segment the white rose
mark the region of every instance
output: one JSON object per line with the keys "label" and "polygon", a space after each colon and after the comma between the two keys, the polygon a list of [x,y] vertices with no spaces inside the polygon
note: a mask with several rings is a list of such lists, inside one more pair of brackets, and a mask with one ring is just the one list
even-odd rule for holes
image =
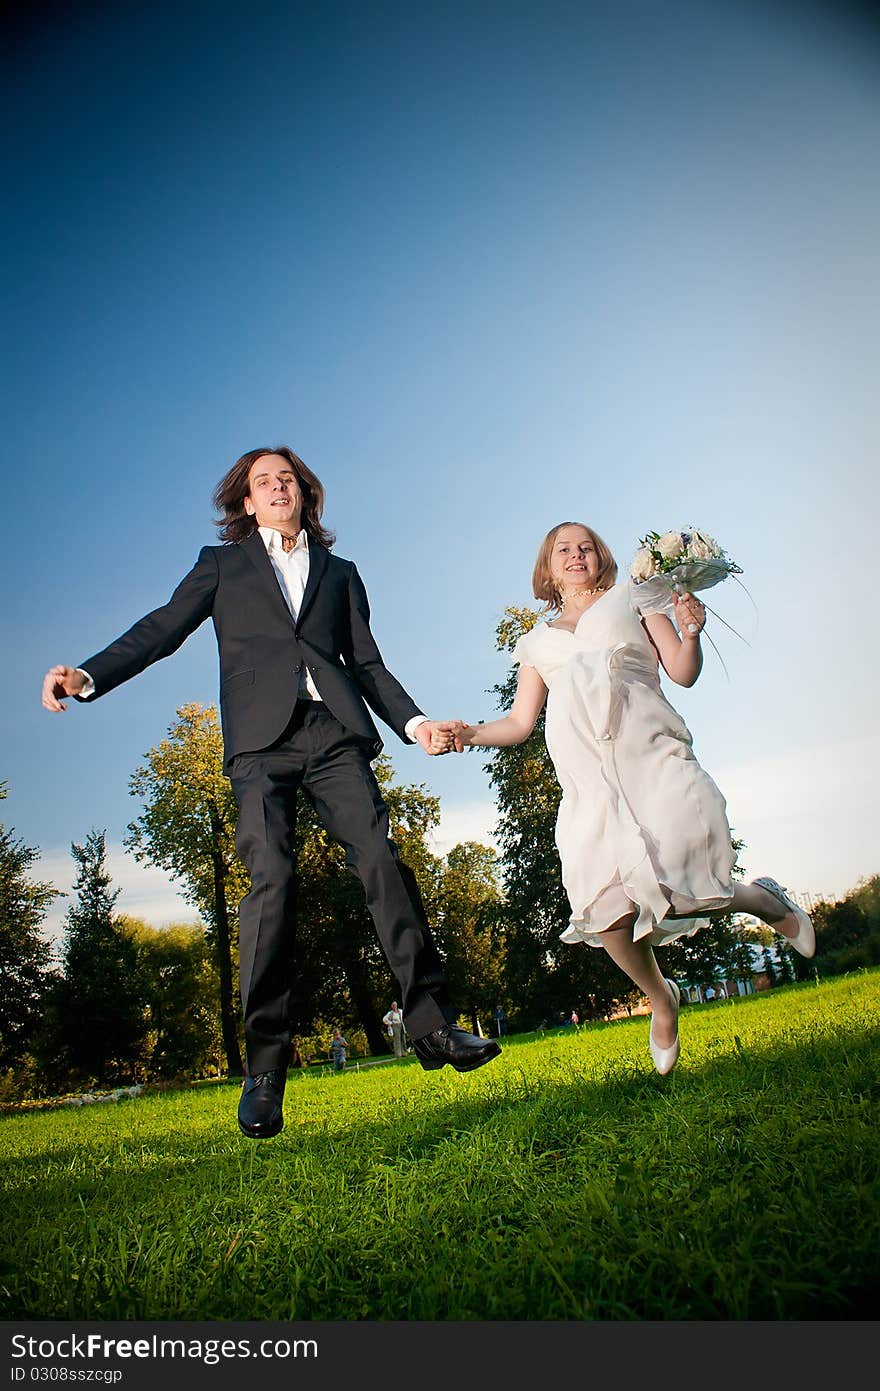
{"label": "white rose", "polygon": [[651,551],[646,548],[642,548],[637,551],[630,568],[632,578],[639,581],[648,579],[656,573],[657,568]]}
{"label": "white rose", "polygon": [[657,547],[663,559],[668,561],[677,559],[684,552],[684,541],[680,533],[670,531],[661,536],[657,543]]}
{"label": "white rose", "polygon": [[693,560],[708,560],[718,556],[721,552],[713,539],[705,534],[696,530],[692,532],[688,548],[688,557]]}

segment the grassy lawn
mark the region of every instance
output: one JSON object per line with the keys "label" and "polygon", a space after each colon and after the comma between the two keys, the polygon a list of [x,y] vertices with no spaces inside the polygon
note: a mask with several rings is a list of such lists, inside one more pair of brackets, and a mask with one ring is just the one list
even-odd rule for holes
{"label": "grassy lawn", "polygon": [[644,1018],[553,1035],[508,1038],[501,1058],[473,1074],[427,1073],[410,1060],[333,1076],[290,1076],[283,1134],[268,1143],[245,1141],[236,1125],[237,1086],[223,1084],[143,1096],[114,1105],[7,1116],[0,1124],[4,1197],[0,1257],[0,1319],[546,1319],[873,1319],[880,1290],[880,970],[682,1010],[682,1061],[666,1079],[651,1069]]}

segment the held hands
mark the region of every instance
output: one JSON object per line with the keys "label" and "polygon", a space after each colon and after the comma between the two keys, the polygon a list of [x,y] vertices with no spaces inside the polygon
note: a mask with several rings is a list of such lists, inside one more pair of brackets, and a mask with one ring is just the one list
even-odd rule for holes
{"label": "held hands", "polygon": [[454,730],[456,721],[437,721],[425,720],[414,729],[413,735],[428,755],[434,756],[450,752],[455,749]]}
{"label": "held hands", "polygon": [[452,752],[461,752],[469,745],[476,726],[468,725],[459,720],[443,721],[430,721],[426,720],[413,731],[414,736],[428,754],[434,756]]}
{"label": "held hands", "polygon": [[471,746],[477,726],[468,724],[461,721],[454,721],[454,745],[456,752],[461,752],[467,747]]}
{"label": "held hands", "polygon": [[85,680],[81,672],[68,666],[56,665],[49,670],[43,680],[42,693],[42,706],[48,710],[54,712],[67,710],[62,698],[78,695],[85,685]]}
{"label": "held hands", "polygon": [[706,619],[706,611],[704,605],[693,596],[687,593],[682,594],[674,593],[673,600],[676,621],[680,629],[683,640],[696,640],[705,625]]}

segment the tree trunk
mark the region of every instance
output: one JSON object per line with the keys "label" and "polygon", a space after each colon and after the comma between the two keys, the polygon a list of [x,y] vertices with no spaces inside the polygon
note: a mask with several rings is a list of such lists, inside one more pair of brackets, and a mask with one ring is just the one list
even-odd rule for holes
{"label": "tree trunk", "polygon": [[219,995],[221,1030],[228,1074],[232,1076],[242,1076],[243,1070],[233,1000],[233,975],[228,910],[225,891],[226,868],[220,847],[220,823],[216,810],[211,808],[212,843],[211,847],[214,887],[214,910],[216,953],[219,977]]}
{"label": "tree trunk", "polygon": [[391,1049],[380,1018],[374,1006],[365,969],[356,947],[349,940],[341,923],[337,935],[338,950],[352,1004],[356,1011],[366,1035],[370,1054],[381,1055],[389,1053]]}

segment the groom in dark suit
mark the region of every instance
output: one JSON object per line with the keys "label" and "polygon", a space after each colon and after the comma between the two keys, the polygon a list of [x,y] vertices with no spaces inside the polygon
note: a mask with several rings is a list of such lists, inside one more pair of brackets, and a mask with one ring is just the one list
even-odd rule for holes
{"label": "groom in dark suit", "polygon": [[416,882],[388,837],[388,814],[370,764],[383,746],[367,705],[406,742],[417,741],[431,755],[454,747],[450,726],[428,720],[385,666],[370,629],[367,595],[354,563],[330,554],[333,537],[321,524],[324,496],[322,484],[290,448],[252,450],[239,459],[214,492],[223,546],[205,547],[169,600],[79,667],[53,666],[43,681],[43,706],[63,711],[63,696],[94,700],[174,651],[209,616],[213,621],[220,655],[220,704],[226,768],[239,806],[235,845],[251,876],[251,889],[240,905],[240,975],[248,1070],[239,1106],[239,1125],[248,1137],[263,1138],[279,1133],[291,1028],[288,1019],[296,872],[291,849],[298,789],[304,790],[329,834],[346,848],[346,865],[360,878],[383,951],[400,986],[405,1025],[423,1068],[474,1069],[498,1054],[499,1045],[456,1028],[442,963],[432,938]]}

